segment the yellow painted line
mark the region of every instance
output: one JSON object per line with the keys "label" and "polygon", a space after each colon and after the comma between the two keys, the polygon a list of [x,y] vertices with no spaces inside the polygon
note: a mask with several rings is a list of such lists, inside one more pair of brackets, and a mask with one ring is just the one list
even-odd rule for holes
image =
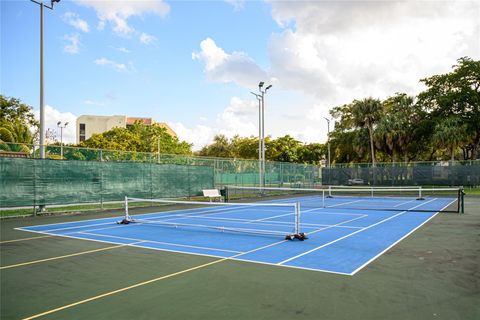
{"label": "yellow painted line", "polygon": [[27,238],[25,238],[10,240],[0,241],[0,244],[16,242],[23,241],[33,240],[43,238],[54,237],[54,235],[45,235],[43,236],[39,236]]}
{"label": "yellow painted line", "polygon": [[34,319],[50,314],[66,309],[82,304],[125,291],[145,285],[155,282],[170,278],[186,273],[199,269],[203,268],[238,257],[245,254],[250,253],[285,242],[290,240],[284,240],[277,242],[235,255],[230,257],[226,257],[190,268],[166,275],[162,276],[149,280],[126,287],[122,288],[99,295],[79,301],[54,309],[38,314],[22,319],[27,320]]}
{"label": "yellow painted line", "polygon": [[86,251],[71,254],[60,256],[49,258],[32,261],[17,264],[13,265],[9,265],[0,267],[0,270],[18,267],[44,262],[61,259],[76,256],[92,253],[102,251],[110,250],[143,242],[144,241],[139,241],[139,242],[128,244],[124,244],[112,246],[104,248],[97,249]]}

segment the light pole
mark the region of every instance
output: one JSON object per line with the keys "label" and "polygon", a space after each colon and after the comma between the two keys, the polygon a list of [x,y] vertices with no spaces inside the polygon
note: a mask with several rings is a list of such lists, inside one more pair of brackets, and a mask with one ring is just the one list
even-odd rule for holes
{"label": "light pole", "polygon": [[253,92],[249,92],[252,94],[256,97],[259,103],[259,129],[258,150],[258,155],[259,163],[258,161],[259,179],[259,184],[261,187],[262,175],[262,112],[261,114],[262,99],[261,95],[260,95]]}
{"label": "light pole", "polygon": [[265,186],[265,176],[266,178],[265,169],[265,138],[264,121],[265,101],[265,95],[268,90],[272,87],[272,85],[268,85],[265,89],[263,89],[264,83],[263,81],[259,83],[259,91],[261,94],[261,111],[262,117],[261,115],[262,125],[262,155],[262,172],[263,174],[261,184],[262,182],[262,186]]}
{"label": "light pole", "polygon": [[45,111],[44,105],[45,101],[44,96],[44,34],[44,7],[53,10],[53,4],[56,2],[60,2],[60,0],[50,0],[50,6],[46,5],[42,2],[31,0],[33,2],[40,5],[40,158],[43,159],[45,158],[45,145],[44,147],[45,139]]}
{"label": "light pole", "polygon": [[157,163],[160,163],[160,143],[161,135],[159,134],[157,141]]}
{"label": "light pole", "polygon": [[61,137],[60,136],[61,140],[61,158],[63,161],[63,130],[68,124],[68,122],[65,122],[62,126],[62,122],[58,120],[57,125],[60,129]]}
{"label": "light pole", "polygon": [[330,149],[330,120],[328,118],[324,117],[324,118],[327,122],[327,130],[328,134],[327,138],[328,144],[328,165],[329,169],[331,166]]}

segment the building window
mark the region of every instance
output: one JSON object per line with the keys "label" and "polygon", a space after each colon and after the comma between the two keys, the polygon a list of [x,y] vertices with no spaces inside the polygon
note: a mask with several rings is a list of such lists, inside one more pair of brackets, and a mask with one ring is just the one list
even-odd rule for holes
{"label": "building window", "polygon": [[79,141],[81,142],[85,141],[86,133],[85,127],[86,127],[84,123],[80,123],[79,126]]}

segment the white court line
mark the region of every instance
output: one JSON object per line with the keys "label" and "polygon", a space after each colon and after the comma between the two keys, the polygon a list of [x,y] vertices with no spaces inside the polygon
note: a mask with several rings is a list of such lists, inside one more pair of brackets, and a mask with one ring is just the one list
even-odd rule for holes
{"label": "white court line", "polygon": [[[292,240],[283,240],[266,246],[258,248],[253,251],[249,251],[233,256],[227,258],[230,260],[258,264],[274,266],[278,267],[291,268],[310,271],[325,272],[334,274],[345,275],[349,275],[348,273],[338,272],[330,270],[318,269],[302,267],[284,265],[280,265],[273,263],[254,261],[239,258],[240,256],[269,247],[286,242]],[[188,252],[180,250],[161,248],[150,247],[137,244],[126,244],[125,247],[134,247],[165,252],[169,252],[183,254],[200,256],[204,256],[216,258],[224,258],[226,257],[218,255],[205,253]],[[119,244],[119,242],[105,240],[93,239],[88,239],[84,237],[75,236],[66,234],[58,234],[40,231],[28,230],[21,230],[24,231],[61,237],[95,242],[113,244]],[[350,220],[341,223],[346,223],[362,218],[368,215],[363,215],[363,216],[354,218]],[[328,226],[328,227],[317,230],[310,233],[310,234],[331,228],[336,226]],[[110,228],[121,227],[119,226],[112,226]],[[176,244],[171,243],[172,246]]]}
{"label": "white court line", "polygon": [[[280,265],[296,259],[303,256],[323,248],[332,244],[359,233],[371,228],[375,226],[390,220],[405,213],[410,211],[403,211],[399,213],[382,220],[376,223],[363,228],[353,232],[349,234],[332,241],[312,249],[305,252],[301,254],[297,255],[285,260],[278,263]],[[410,209],[414,209],[421,206],[433,201],[437,199],[436,198],[431,200],[430,200]]]}
{"label": "white court line", "polygon": [[[49,232],[82,228],[91,226],[106,225],[113,223],[121,217],[109,217],[111,218],[106,218],[90,219],[86,221],[90,221],[110,219],[113,221],[98,224],[86,225],[82,225],[82,223],[85,223],[85,220],[68,222],[47,224],[37,225],[15,228],[15,230],[27,231],[31,231],[36,232],[36,230],[31,230],[27,228],[42,226],[58,225],[65,224],[79,224],[79,226],[73,226],[54,229],[48,229],[41,232]],[[166,220],[165,221],[173,220],[173,218],[182,218],[186,219],[199,214],[199,212],[184,213],[176,214],[169,214],[173,212],[184,211],[190,211],[198,209],[207,209],[205,208],[193,208],[191,209],[181,209],[161,212],[149,213],[133,215],[132,216],[154,215],[155,214],[159,215],[158,217],[146,218],[144,220],[159,218],[168,218],[172,217],[172,219]],[[203,216],[223,213],[224,208],[220,208],[220,210],[211,210],[206,212],[215,211],[211,213],[203,214]],[[230,211],[233,210],[245,209],[246,208],[240,208],[230,209]],[[210,209],[217,209],[217,207],[213,208],[207,208]],[[204,211],[200,213],[206,213]]]}
{"label": "white court line", "polygon": [[120,239],[125,240],[130,240],[153,243],[159,244],[170,245],[174,246],[190,248],[207,250],[214,251],[219,251],[233,253],[237,254],[238,253],[243,253],[243,251],[230,250],[207,247],[197,246],[179,244],[166,242],[157,241],[145,239],[139,239],[127,237],[113,236],[109,235],[99,234],[88,232],[77,232],[75,233],[103,237],[108,237]]}
{"label": "white court line", "polygon": [[403,236],[392,244],[363,264],[352,272],[351,271],[351,275],[354,275],[362,269],[382,255],[387,251],[404,239],[421,227],[425,224],[432,219],[442,211],[456,201],[455,199],[435,213],[429,218],[419,225]]}
{"label": "white court line", "polygon": [[[26,231],[31,232],[49,234],[44,232],[63,230],[67,230],[73,228],[78,228],[74,226],[55,229],[50,229],[41,231],[39,230],[31,230],[27,228],[31,228],[45,226],[50,226],[70,224],[84,224],[86,220],[78,220],[76,221],[64,222],[41,224],[33,225],[21,227],[14,228],[14,230]],[[181,211],[186,212],[195,210],[200,209],[205,209],[205,207],[198,207],[200,208],[182,209],[164,211],[149,213],[140,213],[131,216],[148,215],[157,215],[161,214],[167,217],[172,216],[187,216],[197,214],[197,212],[186,213],[176,214],[172,214],[172,213]],[[118,210],[123,214],[120,216],[101,218],[88,219],[87,221],[112,220],[104,223],[96,224],[97,225],[109,224],[116,221],[121,217],[124,217],[124,210]],[[217,209],[217,207],[213,208],[208,209]],[[239,207],[235,209],[240,209]]]}
{"label": "white court line", "polygon": [[398,207],[398,206],[406,204],[411,202],[418,201],[419,200],[415,199],[409,201],[403,202],[393,206],[394,207]]}

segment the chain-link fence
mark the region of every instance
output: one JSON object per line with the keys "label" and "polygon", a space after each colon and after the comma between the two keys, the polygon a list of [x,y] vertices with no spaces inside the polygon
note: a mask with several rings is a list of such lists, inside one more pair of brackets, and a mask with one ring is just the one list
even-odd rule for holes
{"label": "chain-link fence", "polygon": [[443,161],[421,162],[399,163],[384,163],[378,164],[374,167],[369,164],[342,164],[333,166],[330,168],[322,168],[322,182],[326,185],[361,185],[384,186],[401,186],[410,185],[433,186],[459,186],[474,187],[480,185],[480,160],[473,160],[471,161]]}

